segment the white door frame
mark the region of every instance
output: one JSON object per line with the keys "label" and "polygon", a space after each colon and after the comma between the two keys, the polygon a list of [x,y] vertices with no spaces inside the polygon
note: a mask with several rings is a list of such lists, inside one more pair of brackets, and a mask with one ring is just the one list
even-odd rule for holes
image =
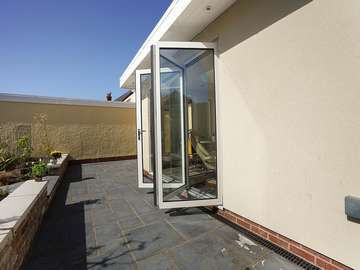
{"label": "white door frame", "polygon": [[[154,184],[155,179],[153,179],[153,183],[144,183],[143,178],[144,180],[143,169],[143,135],[144,131],[142,128],[142,102],[141,75],[147,74],[151,74],[151,69],[143,69],[139,70],[136,70],[136,90],[135,94],[136,100],[136,109],[137,135],[136,133],[137,139],[137,148],[138,170],[138,188],[154,188]],[[185,180],[185,175],[183,175],[183,180],[179,183],[164,183],[163,186],[169,188],[177,188],[183,185]],[[161,72],[175,72],[168,68],[164,68]],[[182,78],[181,76],[181,94],[183,93]],[[183,118],[181,124],[182,130],[184,126]],[[152,138],[151,138],[149,143],[152,143]],[[183,168],[185,162],[183,158]],[[153,120],[149,118],[149,122]],[[184,138],[182,142],[184,145]],[[181,116],[183,113],[181,111]],[[181,154],[184,155],[184,153]]]}
{"label": "white door frame", "polygon": [[141,188],[152,188],[154,187],[153,183],[144,183],[143,178],[143,145],[142,147],[143,140],[142,117],[142,111],[141,88],[141,75],[146,74],[150,74],[151,76],[151,69],[143,69],[141,70],[136,70],[136,89],[135,93],[136,101],[136,115],[137,129],[136,133],[137,141],[137,148],[138,170],[138,187]]}
{"label": "white door frame", "polygon": [[[218,74],[217,70],[218,60],[217,43],[189,42],[158,42],[152,46],[152,68],[153,72],[152,77],[153,81],[154,101],[154,119],[155,121],[154,125],[155,147],[154,151],[155,157],[155,165],[154,169],[156,173],[156,203],[159,208],[170,208],[193,207],[203,206],[222,205],[222,165],[219,159],[219,154],[221,150],[220,139],[219,107]],[[213,199],[204,199],[198,200],[163,202],[163,195],[162,170],[162,152],[161,109],[160,76],[160,48],[197,49],[213,49],[214,53],[214,65],[215,87],[215,97],[216,133],[217,155],[217,198]]]}

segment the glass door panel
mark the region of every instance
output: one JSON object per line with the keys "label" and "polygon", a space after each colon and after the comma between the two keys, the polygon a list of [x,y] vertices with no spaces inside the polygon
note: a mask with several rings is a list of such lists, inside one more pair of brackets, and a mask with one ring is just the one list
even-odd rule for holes
{"label": "glass door panel", "polygon": [[[215,64],[216,57],[214,44],[208,44],[193,42],[161,42],[153,47],[153,61],[155,96],[155,109],[158,113],[156,114],[155,123],[156,130],[155,143],[157,149],[156,160],[157,188],[156,186],[157,203],[160,208],[202,206],[207,205],[218,205],[222,202],[217,160],[217,136],[216,113]],[[171,186],[169,183],[176,184]]]}
{"label": "glass door panel", "polygon": [[152,95],[151,86],[152,88],[151,79],[151,70],[138,70],[136,73],[136,99],[137,121],[137,125],[138,163],[138,186],[142,188],[145,187],[153,188],[153,155],[152,136],[153,130],[152,125],[151,110],[152,102],[151,104]]}
{"label": "glass door panel", "polygon": [[164,193],[170,193],[172,190],[184,185],[185,175],[184,137],[182,131],[184,127],[183,110],[183,102],[182,98],[183,94],[183,87],[182,83],[183,77],[182,70],[171,62],[165,58],[161,58],[160,86],[161,90],[161,128],[162,138],[161,142],[162,148],[162,184],[165,189]]}

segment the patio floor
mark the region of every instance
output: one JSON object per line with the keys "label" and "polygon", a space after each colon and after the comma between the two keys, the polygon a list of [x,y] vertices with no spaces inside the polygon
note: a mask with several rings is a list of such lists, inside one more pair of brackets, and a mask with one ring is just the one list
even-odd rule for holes
{"label": "patio floor", "polygon": [[223,223],[200,209],[194,208],[180,211],[159,210],[154,207],[152,190],[137,189],[136,160],[122,161],[75,165],[69,167],[63,181],[35,239],[23,269],[157,269],[278,269],[302,269],[264,247],[250,240],[231,227]]}

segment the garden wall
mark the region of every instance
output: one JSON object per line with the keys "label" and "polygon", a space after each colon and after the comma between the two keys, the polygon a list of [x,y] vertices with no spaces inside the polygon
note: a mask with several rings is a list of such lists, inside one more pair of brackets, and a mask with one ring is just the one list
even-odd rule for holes
{"label": "garden wall", "polygon": [[0,141],[8,143],[10,148],[14,150],[16,139],[24,135],[30,135],[35,156],[41,156],[44,148],[48,147],[70,154],[73,159],[89,159],[119,157],[136,155],[136,132],[135,107],[133,103],[108,102],[62,99],[18,95],[0,94]]}

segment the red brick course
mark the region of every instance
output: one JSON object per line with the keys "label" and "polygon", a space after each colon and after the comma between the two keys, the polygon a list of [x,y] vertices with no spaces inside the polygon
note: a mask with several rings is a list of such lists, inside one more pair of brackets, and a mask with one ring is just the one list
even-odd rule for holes
{"label": "red brick course", "polygon": [[285,249],[288,249],[289,247],[289,242],[279,238],[280,237],[275,236],[271,234],[269,234],[268,239],[269,240],[273,243],[277,244],[279,246]]}
{"label": "red brick course", "polygon": [[323,270],[351,270],[353,269],[343,264],[321,254],[309,248],[304,246],[299,243],[277,233],[245,218],[228,210],[217,209],[217,214],[230,221],[238,225],[243,228],[256,234],[266,240],[288,251],[318,267]]}
{"label": "red brick course", "polygon": [[308,261],[312,263],[315,263],[315,256],[314,256],[302,249],[297,247],[297,246],[290,244],[290,251],[300,257],[303,258]]}

